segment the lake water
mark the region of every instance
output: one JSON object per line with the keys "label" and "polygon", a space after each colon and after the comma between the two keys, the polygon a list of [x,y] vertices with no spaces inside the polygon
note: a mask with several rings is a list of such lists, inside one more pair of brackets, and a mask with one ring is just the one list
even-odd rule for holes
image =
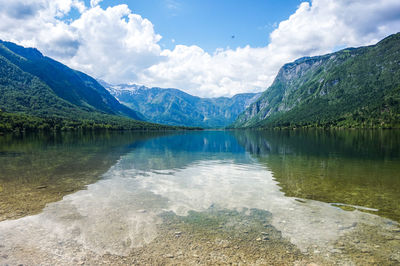
{"label": "lake water", "polygon": [[400,265],[400,131],[328,131],[312,130],[307,131],[214,131],[147,133],[73,133],[20,136],[0,136],[0,265],[13,264],[69,265],[74,264],[221,264],[308,265],[314,263],[320,265]]}

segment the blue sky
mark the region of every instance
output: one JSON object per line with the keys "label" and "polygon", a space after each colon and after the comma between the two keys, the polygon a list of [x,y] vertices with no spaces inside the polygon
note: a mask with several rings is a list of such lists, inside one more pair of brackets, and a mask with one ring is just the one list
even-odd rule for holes
{"label": "blue sky", "polygon": [[[164,38],[159,42],[163,47],[172,49],[176,43],[187,45],[198,45],[208,52],[212,53],[215,49],[228,47],[233,48],[249,45],[253,47],[262,47],[268,44],[269,40],[269,35],[281,20],[282,21],[286,19],[295,12],[298,6],[303,1],[297,0],[178,0],[130,0],[126,1],[122,0],[105,0],[100,3],[101,8],[105,8],[119,4],[127,4],[132,11],[148,19],[153,23],[155,31]],[[90,1],[87,1],[88,6]]]}
{"label": "blue sky", "polygon": [[285,64],[301,57],[326,54],[348,46],[355,47],[373,44],[387,36],[400,31],[400,0],[302,0],[96,0],[0,0],[0,39],[39,49],[42,53],[78,70],[113,84],[125,83],[168,88],[177,88],[193,95],[206,97],[229,96],[239,93],[264,91],[270,86],[279,70]]}

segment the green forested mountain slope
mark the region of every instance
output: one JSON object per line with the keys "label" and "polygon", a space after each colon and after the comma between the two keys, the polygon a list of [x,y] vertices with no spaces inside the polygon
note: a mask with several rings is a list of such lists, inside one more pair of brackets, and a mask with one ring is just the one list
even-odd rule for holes
{"label": "green forested mountain slope", "polygon": [[38,78],[30,74],[23,71],[19,68],[11,63],[6,59],[0,55],[0,106],[3,111],[12,112],[30,113],[31,115],[44,116],[51,114],[57,116],[65,115],[76,109],[76,106],[60,98],[43,82]]}
{"label": "green forested mountain slope", "polygon": [[37,77],[42,81],[59,97],[87,111],[97,111],[109,114],[122,115],[139,120],[144,120],[140,114],[121,104],[105,89],[94,79],[87,75],[81,72],[73,70],[62,64],[50,58],[44,56],[37,50],[33,48],[24,48],[13,43],[0,41],[0,56],[7,60],[25,72]]}
{"label": "green forested mountain slope", "polygon": [[246,93],[238,94],[232,97],[202,98],[188,94],[178,89],[165,89],[156,87],[150,88],[143,86],[122,84],[120,85],[112,85],[101,81],[102,85],[109,90],[111,94],[117,98],[120,102],[143,114],[148,121],[171,125],[179,125],[212,128],[218,128],[225,127],[233,122],[242,111],[259,97],[261,93]]}
{"label": "green forested mountain slope", "polygon": [[[92,78],[82,73],[72,70],[61,64],[49,58],[35,59],[31,58],[43,56],[36,50],[13,45],[14,52],[7,48],[4,43],[0,43],[0,131],[50,129],[102,128],[119,129],[173,129],[171,127],[134,120],[128,117],[139,117],[138,113],[121,104]],[[10,42],[7,46],[13,46]]]}
{"label": "green forested mountain slope", "polygon": [[282,67],[273,83],[262,95],[257,101],[252,104],[241,114],[232,127],[260,127],[264,128],[283,127],[334,127],[387,128],[400,127],[400,33],[390,36],[372,46],[346,49],[327,55],[299,59]]}

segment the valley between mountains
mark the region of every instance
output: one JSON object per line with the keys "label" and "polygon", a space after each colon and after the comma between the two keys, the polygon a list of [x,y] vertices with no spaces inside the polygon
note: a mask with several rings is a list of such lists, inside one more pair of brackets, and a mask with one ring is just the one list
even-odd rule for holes
{"label": "valley between mountains", "polygon": [[74,70],[44,55],[36,49],[23,47],[10,42],[0,41],[0,131],[74,130],[79,129],[144,130],[163,130],[197,128],[355,128],[400,128],[400,32],[389,36],[375,45],[357,48],[348,48],[326,55],[301,58],[291,63],[285,64],[279,71],[272,85],[263,92],[237,94],[232,97],[202,98],[188,94],[180,89],[151,87],[123,84],[113,85],[101,80],[97,80],[79,71]]}

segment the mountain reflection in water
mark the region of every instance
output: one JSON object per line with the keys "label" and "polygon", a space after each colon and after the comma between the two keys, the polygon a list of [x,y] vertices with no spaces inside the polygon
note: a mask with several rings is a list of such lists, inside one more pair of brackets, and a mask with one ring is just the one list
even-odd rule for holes
{"label": "mountain reflection in water", "polygon": [[[193,213],[206,213],[212,210],[233,210],[251,216],[254,209],[264,211],[270,215],[269,226],[280,232],[282,236],[304,253],[320,252],[328,254],[337,252],[338,241],[349,240],[356,234],[361,239],[363,234],[388,235],[394,234],[399,226],[395,221],[398,217],[399,195],[395,193],[400,181],[398,134],[382,132],[332,132],[320,131],[300,132],[206,131],[202,132],[184,132],[131,141],[123,144],[124,150],[119,159],[102,175],[100,180],[90,185],[86,189],[67,195],[60,201],[48,204],[39,215],[0,222],[0,243],[5,243],[0,249],[1,254],[9,254],[5,263],[21,261],[28,253],[39,258],[45,255],[56,258],[59,263],[69,264],[77,257],[85,257],[89,253],[99,255],[111,254],[127,256],[133,249],[153,244],[161,232],[157,229],[163,222],[162,216],[167,212],[179,216],[189,216]],[[372,214],[355,209],[345,210],[330,203],[338,203],[376,209]],[[383,249],[389,254],[395,251],[399,244],[396,238]],[[378,193],[388,198],[383,204],[379,199]]]}

